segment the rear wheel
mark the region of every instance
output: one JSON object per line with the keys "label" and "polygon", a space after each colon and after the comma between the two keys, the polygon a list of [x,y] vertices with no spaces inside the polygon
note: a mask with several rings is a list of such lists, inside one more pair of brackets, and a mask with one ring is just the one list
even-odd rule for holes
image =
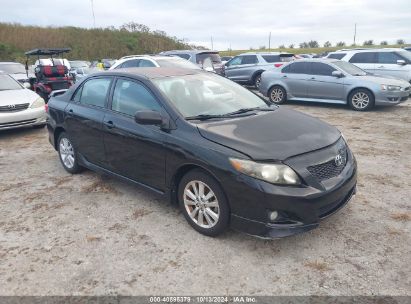
{"label": "rear wheel", "polygon": [[370,109],[374,106],[374,102],[375,102],[373,94],[369,91],[365,89],[357,89],[350,93],[348,100],[349,106],[353,109],[357,111],[365,111]]}
{"label": "rear wheel", "polygon": [[187,173],[182,179],[179,185],[179,202],[180,208],[189,224],[197,231],[208,236],[216,236],[222,233],[228,228],[230,212],[224,193],[217,181],[208,174],[201,170],[196,169]]}
{"label": "rear wheel", "polygon": [[254,87],[258,90],[261,83],[261,74],[259,74],[255,76],[254,79]]}
{"label": "rear wheel", "polygon": [[60,160],[63,166],[66,171],[73,174],[77,173],[81,171],[81,167],[78,164],[76,152],[73,145],[71,140],[65,132],[62,132],[59,137],[58,140],[58,149]]}
{"label": "rear wheel", "polygon": [[280,86],[274,86],[269,90],[269,94],[268,95],[271,102],[278,104],[282,104],[286,102],[287,98],[287,94],[285,90],[285,89]]}

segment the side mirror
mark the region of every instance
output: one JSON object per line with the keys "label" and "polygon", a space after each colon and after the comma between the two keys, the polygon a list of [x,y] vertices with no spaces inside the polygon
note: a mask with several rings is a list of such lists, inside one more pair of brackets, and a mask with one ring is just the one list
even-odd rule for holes
{"label": "side mirror", "polygon": [[333,71],[332,74],[333,77],[341,78],[345,76],[344,75],[341,71]]}
{"label": "side mirror", "polygon": [[148,110],[145,110],[141,111],[137,111],[134,118],[136,123],[143,125],[157,125],[161,126],[163,125],[165,121],[160,113],[155,111]]}
{"label": "side mirror", "polygon": [[397,60],[397,64],[400,65],[406,65],[406,61],[404,60]]}

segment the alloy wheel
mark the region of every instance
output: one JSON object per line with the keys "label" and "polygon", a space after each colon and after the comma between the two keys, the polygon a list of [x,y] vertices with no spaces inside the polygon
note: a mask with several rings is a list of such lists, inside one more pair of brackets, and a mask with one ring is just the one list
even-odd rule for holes
{"label": "alloy wheel", "polygon": [[358,92],[352,96],[352,104],[355,108],[360,109],[364,109],[369,105],[370,101],[369,95],[363,92]]}
{"label": "alloy wheel", "polygon": [[272,102],[280,103],[283,99],[284,95],[283,91],[279,88],[274,88],[271,92],[270,97]]}
{"label": "alloy wheel", "polygon": [[261,75],[260,75],[256,77],[255,82],[255,87],[258,89],[261,83]]}
{"label": "alloy wheel", "polygon": [[210,228],[216,225],[219,219],[220,213],[219,203],[217,198],[215,194],[212,190],[206,183],[196,180],[190,182],[185,186],[184,191],[183,199],[185,208],[189,216],[194,223],[203,228]]}
{"label": "alloy wheel", "polygon": [[69,139],[63,137],[60,141],[59,148],[60,156],[63,163],[67,168],[71,169],[74,167],[75,161],[74,149]]}

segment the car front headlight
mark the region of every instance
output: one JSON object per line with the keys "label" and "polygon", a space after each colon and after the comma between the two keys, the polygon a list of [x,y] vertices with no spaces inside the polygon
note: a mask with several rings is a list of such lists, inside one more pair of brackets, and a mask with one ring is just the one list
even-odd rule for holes
{"label": "car front headlight", "polygon": [[390,85],[386,85],[382,84],[381,87],[382,90],[387,91],[385,90],[390,91],[397,91],[401,90],[401,86]]}
{"label": "car front headlight", "polygon": [[45,103],[43,98],[40,97],[36,99],[32,104],[30,108],[35,108],[44,107]]}
{"label": "car front headlight", "polygon": [[280,164],[257,163],[257,162],[246,160],[230,158],[230,162],[234,169],[246,175],[275,184],[290,185],[296,185],[301,184],[300,179],[293,169],[292,169],[286,165]]}

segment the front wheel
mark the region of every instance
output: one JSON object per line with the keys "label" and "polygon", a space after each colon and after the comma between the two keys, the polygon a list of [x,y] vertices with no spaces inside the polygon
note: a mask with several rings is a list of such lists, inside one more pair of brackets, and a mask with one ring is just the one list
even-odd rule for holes
{"label": "front wheel", "polygon": [[254,81],[254,85],[255,89],[257,89],[258,90],[260,86],[261,82],[261,74],[260,74],[256,76],[255,75]]}
{"label": "front wheel", "polygon": [[216,180],[206,173],[201,170],[196,169],[189,172],[183,177],[179,185],[179,205],[187,221],[194,229],[202,234],[209,236],[216,236],[222,233],[228,228],[230,212],[225,196],[222,189]]}
{"label": "front wheel", "polygon": [[77,173],[81,171],[81,168],[78,163],[77,160],[76,152],[70,138],[68,136],[64,131],[63,133],[61,133],[58,139],[58,151],[60,160],[63,166],[66,171],[73,174]]}
{"label": "front wheel", "polygon": [[274,86],[269,90],[269,94],[268,94],[270,101],[276,104],[282,104],[286,102],[287,98],[287,94],[285,90],[285,89],[280,86]]}
{"label": "front wheel", "polygon": [[365,111],[371,109],[374,105],[374,98],[373,94],[369,91],[365,89],[357,89],[352,92],[349,96],[348,101],[349,105],[353,110],[360,111]]}

